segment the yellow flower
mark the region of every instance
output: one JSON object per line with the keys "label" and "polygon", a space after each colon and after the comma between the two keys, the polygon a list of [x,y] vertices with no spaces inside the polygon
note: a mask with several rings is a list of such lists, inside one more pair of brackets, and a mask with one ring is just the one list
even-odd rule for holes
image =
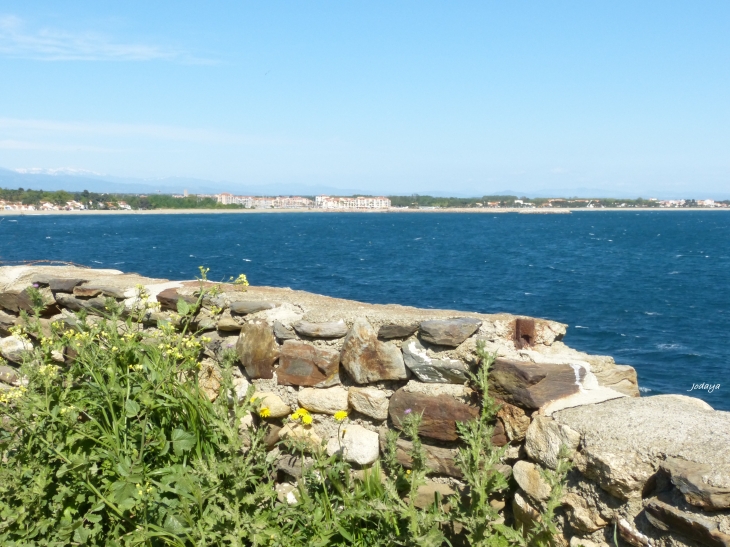
{"label": "yellow flower", "polygon": [[259,413],[260,417],[265,418],[269,417],[271,413],[270,414],[270,409],[267,407],[261,407],[259,411]]}
{"label": "yellow flower", "polygon": [[301,418],[303,424],[308,425],[312,423],[312,416],[308,414],[304,415]]}
{"label": "yellow flower", "polygon": [[300,414],[300,416],[304,416],[309,414],[308,410],[307,410],[304,408],[299,407],[296,412]]}
{"label": "yellow flower", "polygon": [[337,412],[334,415],[334,419],[339,422],[341,422],[345,420],[348,416],[348,415],[347,411],[342,410]]}
{"label": "yellow flower", "polygon": [[411,474],[411,470],[410,469],[406,471],[406,474],[409,475]]}

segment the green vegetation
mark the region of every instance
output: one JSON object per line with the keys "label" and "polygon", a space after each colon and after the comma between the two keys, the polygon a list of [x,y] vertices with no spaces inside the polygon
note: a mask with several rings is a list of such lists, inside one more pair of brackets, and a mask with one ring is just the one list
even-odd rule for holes
{"label": "green vegetation", "polygon": [[[132,312],[110,298],[101,317],[81,314],[47,328],[39,319],[44,304],[41,292],[28,288],[35,312],[13,334],[35,338],[38,344],[21,369],[29,382],[0,395],[0,544],[8,546],[88,545],[93,546],[253,546],[288,547],[331,546],[366,547],[467,545],[532,547],[552,545],[556,530],[552,515],[560,500],[568,465],[544,473],[553,491],[541,517],[529,530],[518,531],[506,524],[489,502],[508,495],[508,482],[497,466],[504,452],[490,443],[497,406],[488,394],[488,370],[493,358],[479,345],[480,362],[470,380],[484,402],[478,419],[458,427],[463,443],[457,459],[465,481],[464,491],[449,505],[437,495],[426,510],[415,507],[415,491],[426,481],[426,455],[418,434],[421,417],[414,413],[403,418],[403,433],[412,442],[411,469],[402,468],[396,457],[397,432],[390,432],[383,462],[358,473],[338,455],[328,456],[322,446],[314,446],[301,437],[279,441],[278,450],[300,457],[302,476],[294,492],[295,504],[278,501],[273,482],[275,452],[268,452],[265,444],[268,410],[253,398],[253,387],[245,394],[236,393],[233,383],[236,354],[228,351],[221,360],[221,392],[212,403],[199,384],[202,340],[192,330],[198,310],[217,288],[205,284],[208,269],[202,268],[199,297],[193,305],[180,299],[176,323],[162,321],[154,331],[140,329],[151,308],[141,287]],[[307,425],[312,417],[302,408],[288,419]],[[67,364],[58,364],[58,351],[71,357]],[[347,428],[345,411],[335,416]]]}

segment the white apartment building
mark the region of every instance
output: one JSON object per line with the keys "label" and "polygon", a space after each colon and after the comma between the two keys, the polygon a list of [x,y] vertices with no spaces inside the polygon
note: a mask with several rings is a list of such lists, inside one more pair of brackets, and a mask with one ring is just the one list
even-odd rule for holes
{"label": "white apartment building", "polygon": [[315,197],[315,207],[330,210],[352,210],[375,209],[387,209],[391,207],[391,202],[388,198],[382,197],[333,197],[321,195]]}
{"label": "white apartment building", "polygon": [[217,202],[226,205],[232,204],[239,205],[248,208],[262,209],[273,208],[282,209],[305,208],[309,208],[313,206],[312,200],[301,197],[281,197],[264,197],[236,196],[229,193],[222,193],[215,196]]}

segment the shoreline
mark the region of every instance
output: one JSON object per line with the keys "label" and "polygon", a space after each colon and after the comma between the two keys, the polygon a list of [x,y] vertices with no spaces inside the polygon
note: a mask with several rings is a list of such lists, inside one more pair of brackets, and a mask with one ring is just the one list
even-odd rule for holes
{"label": "shoreline", "polygon": [[539,210],[515,208],[476,209],[470,208],[426,209],[355,210],[351,211],[312,209],[166,209],[142,210],[100,210],[46,211],[0,210],[0,217],[9,216],[52,216],[56,215],[77,216],[108,215],[143,215],[222,214],[284,214],[291,213],[302,214],[313,213],[336,214],[346,213],[369,214],[417,214],[421,213],[440,214],[458,213],[463,214],[510,214],[539,215],[570,214],[576,212],[672,212],[689,211],[702,211],[707,212],[730,211],[730,208],[717,208],[697,207],[695,208],[571,208],[547,210]]}

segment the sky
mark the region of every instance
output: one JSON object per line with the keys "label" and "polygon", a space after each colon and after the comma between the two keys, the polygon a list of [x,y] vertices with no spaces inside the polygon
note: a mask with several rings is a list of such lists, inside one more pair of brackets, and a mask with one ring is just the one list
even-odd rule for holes
{"label": "sky", "polygon": [[431,1],[111,2],[4,1],[0,6],[0,167],[34,173],[93,173],[132,178],[191,177],[240,185],[315,184],[385,194],[438,192],[477,196],[502,191],[569,193],[578,189],[635,194],[730,193],[730,4],[726,1],[682,2],[664,1],[435,2]]}

